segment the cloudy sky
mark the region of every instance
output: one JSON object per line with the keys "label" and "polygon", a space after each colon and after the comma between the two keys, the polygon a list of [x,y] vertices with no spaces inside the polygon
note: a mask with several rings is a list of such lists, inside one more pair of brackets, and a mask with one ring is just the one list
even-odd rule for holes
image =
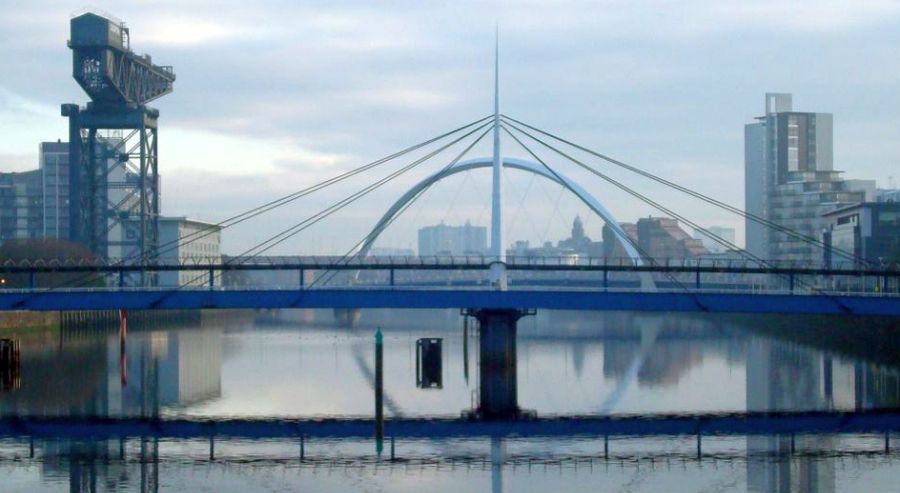
{"label": "cloudy sky", "polygon": [[[482,117],[492,111],[492,59],[495,21],[501,25],[502,107],[508,114],[738,206],[743,206],[743,125],[762,113],[764,92],[793,92],[796,109],[834,113],[835,165],[852,178],[873,178],[883,187],[900,176],[900,2],[884,0],[744,1],[687,0],[491,2],[243,1],[159,0],[151,1],[96,1],[92,7],[124,19],[131,29],[133,50],[152,54],[156,63],[175,66],[175,92],[153,103],[160,111],[160,168],[163,179],[163,213],[215,221]],[[71,53],[66,47],[69,17],[84,8],[83,1],[6,0],[0,23],[0,56],[5,62],[0,84],[0,171],[36,168],[38,142],[66,137],[66,121],[59,116],[59,103],[87,101],[71,76]],[[427,193],[385,234],[380,247],[414,247],[416,227],[437,222],[487,224],[488,171],[475,171],[450,179]],[[586,209],[551,183],[509,171],[506,208],[507,239],[554,240],[564,237],[575,213],[588,217]],[[356,242],[405,188],[442,165],[438,161],[417,169],[274,250],[283,253],[340,251]],[[407,162],[304,199],[259,221],[227,231],[225,250],[235,254]],[[702,224],[735,226],[742,243],[742,221],[625,174],[610,173]],[[623,222],[656,212],[556,158],[557,169],[584,184]],[[600,219],[586,218],[589,236],[599,237]],[[526,156],[513,142],[504,142],[507,155]],[[489,154],[487,145],[478,145],[471,156]]]}

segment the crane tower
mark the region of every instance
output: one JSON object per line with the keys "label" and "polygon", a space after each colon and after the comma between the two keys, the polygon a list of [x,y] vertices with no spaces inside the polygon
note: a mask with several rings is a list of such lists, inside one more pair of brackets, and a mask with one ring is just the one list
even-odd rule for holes
{"label": "crane tower", "polygon": [[130,32],[124,23],[111,17],[88,12],[71,18],[69,47],[73,55],[73,77],[91,99],[84,108],[74,104],[62,104],[62,116],[69,118],[69,223],[72,240],[82,243],[104,258],[119,258],[147,262],[155,258],[159,244],[158,225],[160,202],[157,145],[158,111],[145,105],[151,101],[172,92],[175,76],[171,67],[154,65],[149,55],[139,55],[130,50]]}

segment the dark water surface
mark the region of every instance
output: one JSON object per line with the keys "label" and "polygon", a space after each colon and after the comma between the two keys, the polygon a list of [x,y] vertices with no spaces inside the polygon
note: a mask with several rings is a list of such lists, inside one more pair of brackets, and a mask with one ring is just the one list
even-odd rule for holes
{"label": "dark water surface", "polygon": [[[476,491],[741,491],[780,492],[899,491],[900,460],[888,434],[821,434],[796,436],[703,436],[701,452],[694,436],[565,437],[413,439],[395,440],[393,462],[387,444],[379,457],[373,438],[260,440],[129,437],[103,440],[11,437],[0,439],[0,491]],[[466,339],[458,312],[367,311],[352,329],[338,325],[330,311],[284,313],[265,323],[245,314],[215,314],[199,324],[131,326],[123,351],[118,332],[88,328],[6,333],[20,342],[20,377],[0,391],[0,413],[5,417],[126,417],[176,419],[372,418],[374,405],[374,329],[380,325],[384,334],[385,416],[390,419],[428,417],[455,418],[478,402],[478,336],[473,326]],[[900,347],[892,321],[761,318],[747,319],[615,313],[544,312],[520,320],[517,352],[519,404],[539,416],[730,413],[766,411],[855,411],[900,409]],[[416,340],[423,337],[442,338],[440,388],[422,389],[416,383]],[[848,331],[858,335],[851,344],[841,340]]]}

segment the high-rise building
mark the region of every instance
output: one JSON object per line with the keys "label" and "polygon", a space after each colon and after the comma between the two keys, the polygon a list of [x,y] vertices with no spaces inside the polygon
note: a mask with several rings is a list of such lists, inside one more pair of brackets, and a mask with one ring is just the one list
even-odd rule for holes
{"label": "high-rise building", "polygon": [[462,226],[451,226],[442,224],[420,228],[418,232],[418,252],[420,256],[449,255],[483,255],[487,250],[487,228],[482,226],[474,226],[467,222]]}
{"label": "high-rise building", "polygon": [[[693,234],[693,238],[700,240],[705,248],[711,253],[717,254],[725,252],[730,249],[715,239],[701,231],[695,230]],[[735,244],[735,229],[728,227],[711,226],[705,229],[714,235],[731,244]]]}
{"label": "high-rise building", "polygon": [[39,147],[39,169],[41,173],[42,185],[42,209],[43,225],[42,236],[63,239],[69,239],[69,147],[67,142],[56,141],[58,142],[42,142]]}
{"label": "high-rise building", "polygon": [[0,173],[0,243],[12,239],[24,239],[41,237],[43,232],[42,209],[42,184],[40,170],[33,171]]}
{"label": "high-rise building", "polygon": [[[833,170],[832,115],[825,113],[794,112],[792,106],[792,95],[780,93],[766,93],[765,115],[745,127],[745,210],[749,213],[763,218],[810,238],[819,239],[826,224],[821,214],[840,206],[873,199],[874,182],[861,180],[842,180],[840,171]],[[820,263],[822,258],[822,250],[806,241],[772,229],[748,219],[746,223],[746,249],[751,254],[765,259]]]}

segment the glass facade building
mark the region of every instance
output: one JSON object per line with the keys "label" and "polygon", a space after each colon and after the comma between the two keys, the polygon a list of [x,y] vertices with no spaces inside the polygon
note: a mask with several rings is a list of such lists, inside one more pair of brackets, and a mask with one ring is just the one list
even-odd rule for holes
{"label": "glass facade building", "polygon": [[[745,210],[809,238],[819,239],[827,224],[823,214],[839,207],[872,199],[874,194],[874,181],[856,180],[843,180],[840,171],[833,170],[832,114],[793,112],[791,95],[768,93],[766,97],[766,114],[745,127]],[[795,236],[766,227],[748,219],[746,223],[746,247],[749,253],[764,259],[815,265],[822,262],[822,249]]]}

